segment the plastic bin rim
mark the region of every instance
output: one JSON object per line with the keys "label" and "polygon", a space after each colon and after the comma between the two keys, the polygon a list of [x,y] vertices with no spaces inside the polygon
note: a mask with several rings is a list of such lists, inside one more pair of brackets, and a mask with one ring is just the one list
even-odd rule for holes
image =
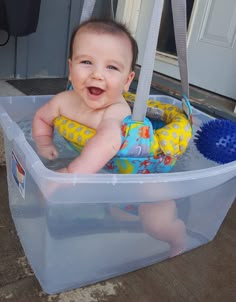
{"label": "plastic bin rim", "polygon": [[[53,97],[55,95],[51,94],[48,94],[50,95],[27,95],[9,96],[0,96],[0,103],[2,99],[3,100],[7,100],[6,99],[11,103],[12,103],[12,99],[21,99],[23,98],[32,99],[34,103],[36,99],[49,99]],[[174,101],[176,104],[176,102],[180,104],[181,104],[181,97],[177,98],[179,96],[175,96],[160,94],[149,94],[149,98],[151,99],[158,100],[158,98],[166,99],[170,99]],[[197,113],[197,112],[202,113],[202,111],[194,107],[193,106],[193,110]],[[205,115],[209,117],[214,118],[214,117],[204,112],[204,116]]]}
{"label": "plastic bin rim", "polygon": [[[187,180],[195,180],[223,174],[235,171],[232,177],[236,176],[236,161],[226,164],[208,168],[196,170],[155,174],[107,174],[103,173],[99,174],[69,174],[56,172],[48,169],[42,162],[38,156],[26,140],[25,137],[17,138],[16,140],[21,139],[21,147],[26,147],[31,160],[29,160],[30,164],[28,167],[34,174],[38,178],[44,178],[44,180],[57,181],[55,182],[92,183],[122,183],[126,182],[131,183],[169,182],[175,182]],[[40,98],[45,98],[51,96],[35,96],[35,97]],[[164,96],[178,101],[180,101],[176,99],[168,96]],[[34,97],[34,96],[25,96],[26,98],[30,98]],[[13,98],[11,97],[0,97],[0,98]],[[151,95],[156,96],[161,97],[161,95]],[[196,109],[194,110],[201,112],[200,110]],[[22,95],[17,97],[22,98]],[[5,111],[4,114],[8,115]]]}
{"label": "plastic bin rim", "polygon": [[64,183],[64,182],[81,183],[137,183],[164,182],[175,182],[188,180],[194,180],[206,178],[219,175],[221,176],[226,173],[233,171],[235,172],[232,178],[236,175],[236,161],[226,164],[209,168],[190,171],[186,171],[165,173],[135,174],[111,174],[107,173],[87,174],[75,174],[61,173],[48,169],[40,160],[33,165],[34,172],[40,177],[44,178],[44,180],[47,180]]}

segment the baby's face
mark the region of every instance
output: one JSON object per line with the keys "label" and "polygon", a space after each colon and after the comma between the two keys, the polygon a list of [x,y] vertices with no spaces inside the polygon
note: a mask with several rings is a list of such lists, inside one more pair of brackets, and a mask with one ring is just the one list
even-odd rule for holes
{"label": "baby's face", "polygon": [[89,107],[95,109],[104,108],[116,102],[121,99],[123,91],[127,91],[135,73],[130,71],[132,59],[132,53],[131,44],[128,38],[122,35],[115,35],[104,33],[97,33],[81,29],[75,36],[73,47],[73,55],[69,63],[70,74],[69,77],[72,83],[75,92],[80,96],[82,101]]}

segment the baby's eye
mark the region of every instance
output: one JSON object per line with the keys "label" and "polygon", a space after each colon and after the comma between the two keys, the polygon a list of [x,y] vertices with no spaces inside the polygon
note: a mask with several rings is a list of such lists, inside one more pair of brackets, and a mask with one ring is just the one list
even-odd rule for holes
{"label": "baby's eye", "polygon": [[107,68],[113,70],[118,70],[118,68],[112,65],[108,65]]}
{"label": "baby's eye", "polygon": [[88,60],[85,60],[81,61],[81,65],[82,64],[90,65],[91,63],[92,62]]}

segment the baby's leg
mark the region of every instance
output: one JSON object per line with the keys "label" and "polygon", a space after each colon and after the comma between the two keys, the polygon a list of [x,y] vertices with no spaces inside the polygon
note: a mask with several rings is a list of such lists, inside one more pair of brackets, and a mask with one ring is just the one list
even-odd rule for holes
{"label": "baby's leg", "polygon": [[111,215],[115,218],[121,221],[138,221],[139,219],[138,213],[137,215],[135,215],[123,210],[116,206],[112,206],[110,209]]}
{"label": "baby's leg", "polygon": [[184,222],[177,217],[177,211],[175,201],[170,200],[157,203],[143,204],[139,206],[139,215],[144,229],[148,234],[156,239],[168,242],[170,246],[170,257],[175,256],[181,253],[185,249],[186,245],[186,230]]}

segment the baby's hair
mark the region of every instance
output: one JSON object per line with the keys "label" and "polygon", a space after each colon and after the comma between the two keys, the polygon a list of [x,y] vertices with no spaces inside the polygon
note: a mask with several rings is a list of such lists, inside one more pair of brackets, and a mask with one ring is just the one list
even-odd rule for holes
{"label": "baby's hair", "polygon": [[73,53],[73,45],[75,37],[78,31],[83,28],[83,29],[87,29],[93,31],[97,33],[108,33],[116,35],[125,35],[129,40],[131,44],[132,52],[132,57],[131,70],[134,70],[138,55],[138,46],[136,40],[134,39],[129,31],[125,25],[112,19],[97,19],[93,18],[95,19],[90,19],[82,23],[73,31],[70,42],[69,51],[69,57],[71,60]]}

